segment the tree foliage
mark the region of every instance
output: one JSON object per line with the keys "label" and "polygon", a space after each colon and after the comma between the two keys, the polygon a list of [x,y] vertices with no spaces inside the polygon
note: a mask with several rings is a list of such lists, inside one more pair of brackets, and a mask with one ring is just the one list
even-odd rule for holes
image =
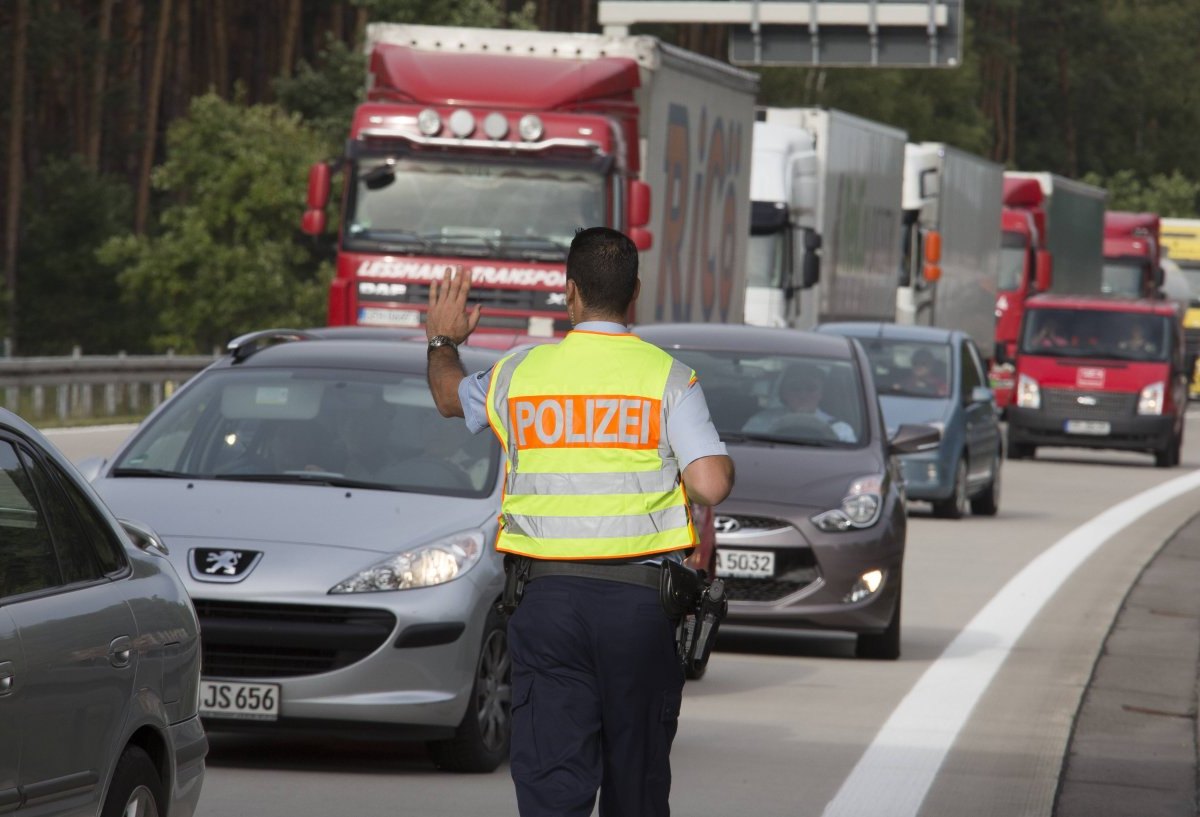
{"label": "tree foliage", "polygon": [[1143,183],[1134,170],[1126,169],[1107,177],[1094,173],[1085,174],[1083,181],[1103,188],[1108,191],[1107,209],[1121,211],[1152,212],[1164,217],[1195,218],[1197,214],[1197,204],[1200,199],[1200,184],[1177,171],[1169,175],[1156,173]]}
{"label": "tree foliage", "polygon": [[319,135],[277,106],[227,102],[210,93],[194,100],[188,117],[173,125],[167,136],[168,158],[155,172],[155,187],[171,198],[162,215],[160,232],[152,237],[129,235],[111,240],[102,249],[100,259],[115,270],[126,298],[144,300],[152,324],[151,345],[158,350],[173,348],[181,352],[207,352],[240,333],[269,326],[302,326],[322,323],[330,269],[320,264],[298,235],[297,220],[304,207],[307,167],[324,158],[325,146]]}

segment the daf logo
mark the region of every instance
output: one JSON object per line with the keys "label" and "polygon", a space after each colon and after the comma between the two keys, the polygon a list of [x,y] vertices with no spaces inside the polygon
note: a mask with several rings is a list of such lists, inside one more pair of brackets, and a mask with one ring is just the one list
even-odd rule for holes
{"label": "daf logo", "polygon": [[1085,406],[1096,406],[1098,402],[1095,397],[1087,395],[1081,395],[1076,398],[1078,404]]}
{"label": "daf logo", "polygon": [[741,529],[741,524],[737,519],[731,516],[717,515],[714,519],[714,528],[716,533],[732,533]]}
{"label": "daf logo", "polygon": [[190,575],[198,581],[231,583],[240,581],[248,575],[262,557],[262,552],[247,550],[197,548],[190,552],[188,564]]}

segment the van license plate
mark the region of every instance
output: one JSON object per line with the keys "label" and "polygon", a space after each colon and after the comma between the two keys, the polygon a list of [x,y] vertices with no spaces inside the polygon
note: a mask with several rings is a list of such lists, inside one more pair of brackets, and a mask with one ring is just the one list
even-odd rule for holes
{"label": "van license plate", "polygon": [[199,715],[224,718],[274,721],[278,719],[280,700],[280,686],[275,684],[247,683],[206,679],[201,681]]}
{"label": "van license plate", "polygon": [[1110,423],[1106,421],[1067,420],[1065,424],[1065,431],[1069,434],[1100,436],[1108,435],[1111,431]]}
{"label": "van license plate", "polygon": [[770,578],[774,577],[775,561],[775,553],[770,551],[757,551],[726,549],[718,548],[716,553],[717,559],[716,570],[717,576],[725,578]]}

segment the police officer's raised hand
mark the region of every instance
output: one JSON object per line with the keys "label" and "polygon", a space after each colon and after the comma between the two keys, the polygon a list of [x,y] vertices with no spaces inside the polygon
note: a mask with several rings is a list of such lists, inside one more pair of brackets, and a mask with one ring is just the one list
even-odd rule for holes
{"label": "police officer's raised hand", "polygon": [[428,311],[426,317],[427,337],[446,336],[459,345],[476,329],[480,319],[481,305],[474,306],[468,314],[466,310],[470,288],[470,275],[463,266],[446,267],[440,282],[436,277],[430,284]]}

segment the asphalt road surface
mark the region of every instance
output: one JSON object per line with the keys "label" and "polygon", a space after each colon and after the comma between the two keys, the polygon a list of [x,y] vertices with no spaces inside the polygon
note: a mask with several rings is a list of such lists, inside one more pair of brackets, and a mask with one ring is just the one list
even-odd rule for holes
{"label": "asphalt road surface", "polygon": [[[850,639],[833,635],[749,634],[722,638],[705,679],[688,683],[674,753],[673,813],[687,817],[906,817],[1050,815],[1066,744],[1083,690],[1120,604],[1139,573],[1163,542],[1200,508],[1200,415],[1190,416],[1182,467],[1158,470],[1147,456],[1047,448],[1033,461],[1005,462],[1000,514],[995,518],[933,519],[924,505],[913,504],[904,577],[902,657],[894,662],[855,660]],[[516,815],[515,800],[505,766],[490,775],[448,775],[434,770],[419,745],[214,735],[198,817],[324,817],[336,813],[359,817]],[[111,452],[129,428],[52,431],[51,439],[75,461]]]}

